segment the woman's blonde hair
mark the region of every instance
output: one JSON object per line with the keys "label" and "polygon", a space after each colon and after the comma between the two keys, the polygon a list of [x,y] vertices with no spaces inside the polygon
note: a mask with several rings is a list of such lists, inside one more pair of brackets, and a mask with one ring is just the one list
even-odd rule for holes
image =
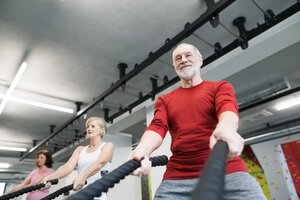
{"label": "woman's blonde hair", "polygon": [[90,117],[86,122],[86,127],[87,127],[89,123],[93,121],[97,121],[100,126],[104,128],[104,132],[101,136],[101,138],[104,136],[107,131],[107,127],[106,122],[103,118],[99,117]]}

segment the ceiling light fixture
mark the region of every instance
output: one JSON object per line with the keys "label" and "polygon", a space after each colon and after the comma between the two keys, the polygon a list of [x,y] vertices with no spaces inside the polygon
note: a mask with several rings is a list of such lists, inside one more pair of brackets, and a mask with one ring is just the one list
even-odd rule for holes
{"label": "ceiling light fixture", "polygon": [[[21,103],[38,107],[54,110],[69,113],[74,113],[74,110],[69,108],[66,108],[54,105],[43,103],[38,102],[25,99],[13,97],[11,95],[8,99],[9,101],[18,102],[16,103]],[[5,98],[5,95],[0,95],[0,99],[3,98]]]}
{"label": "ceiling light fixture", "polygon": [[11,166],[10,163],[6,163],[0,162],[0,168],[9,168]]}
{"label": "ceiling light fixture", "polygon": [[8,100],[15,88],[21,77],[27,66],[27,63],[25,62],[23,62],[19,69],[10,86],[4,98],[1,102],[0,107],[0,116]]}
{"label": "ceiling light fixture", "polygon": [[0,146],[0,150],[14,151],[18,151],[25,152],[28,150],[26,148],[16,147],[10,147],[4,146]]}
{"label": "ceiling light fixture", "polygon": [[275,109],[279,110],[278,111],[292,107],[297,105],[300,104],[300,95],[298,96],[297,96],[288,100],[285,101],[281,103],[278,103],[276,106],[275,104]]}

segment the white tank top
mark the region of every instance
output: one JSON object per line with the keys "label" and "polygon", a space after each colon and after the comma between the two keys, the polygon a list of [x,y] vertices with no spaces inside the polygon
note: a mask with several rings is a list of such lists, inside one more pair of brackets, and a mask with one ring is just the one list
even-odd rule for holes
{"label": "white tank top", "polygon": [[[79,175],[86,170],[93,164],[96,162],[99,157],[100,156],[102,147],[105,145],[105,142],[103,142],[98,149],[91,153],[87,153],[86,151],[88,147],[89,146],[84,147],[79,156],[77,168],[78,175]],[[100,171],[107,170],[109,170],[111,162],[108,162],[97,173],[87,179],[87,184],[85,185],[88,185],[101,178],[102,177]]]}

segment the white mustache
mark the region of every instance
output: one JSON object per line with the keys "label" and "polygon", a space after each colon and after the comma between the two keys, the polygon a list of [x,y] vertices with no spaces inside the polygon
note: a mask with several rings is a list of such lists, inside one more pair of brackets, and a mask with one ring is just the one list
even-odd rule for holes
{"label": "white mustache", "polygon": [[191,67],[191,65],[189,64],[183,64],[185,65],[181,65],[179,66],[179,70],[180,70],[185,67]]}

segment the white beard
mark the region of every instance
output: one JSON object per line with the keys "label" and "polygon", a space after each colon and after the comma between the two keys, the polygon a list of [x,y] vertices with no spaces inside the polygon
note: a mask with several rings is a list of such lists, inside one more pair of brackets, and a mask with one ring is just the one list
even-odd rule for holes
{"label": "white beard", "polygon": [[196,72],[196,67],[195,65],[191,67],[187,67],[182,70],[178,70],[177,73],[179,77],[185,80],[190,80],[195,76]]}

